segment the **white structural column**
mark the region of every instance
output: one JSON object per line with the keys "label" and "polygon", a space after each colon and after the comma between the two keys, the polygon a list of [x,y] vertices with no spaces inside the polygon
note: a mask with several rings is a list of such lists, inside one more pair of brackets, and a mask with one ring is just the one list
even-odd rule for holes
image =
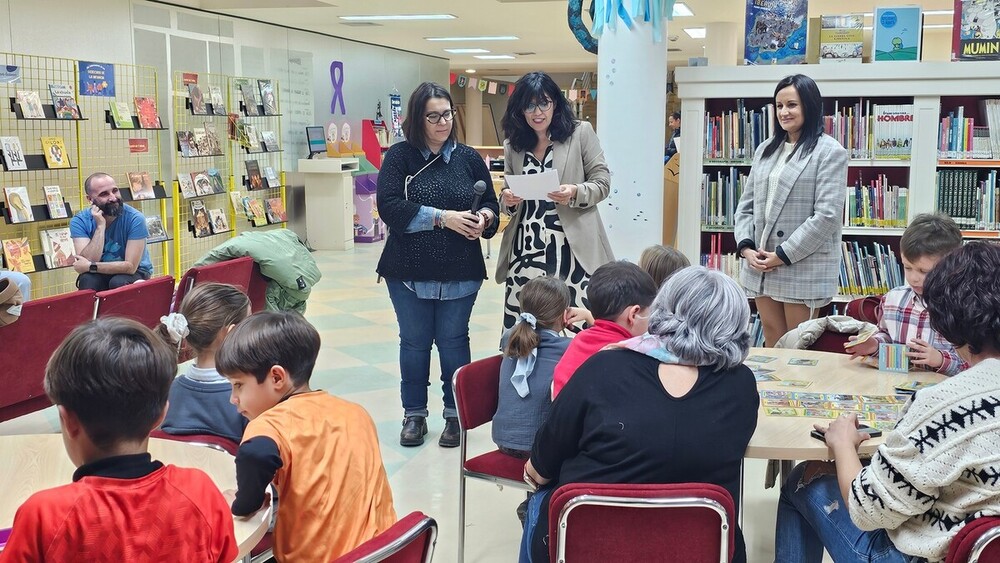
{"label": "white structural column", "polygon": [[636,20],[631,31],[619,20],[615,29],[606,28],[599,39],[598,72],[598,133],[611,173],[611,194],[600,207],[615,258],[636,261],[644,248],[662,241],[663,171],[666,108],[667,42],[653,42],[651,24]]}
{"label": "white structural column", "polygon": [[732,22],[711,22],[706,25],[706,48],[705,55],[710,66],[733,66],[738,64],[738,39],[743,37],[739,24]]}
{"label": "white structural column", "polygon": [[481,146],[483,143],[483,117],[482,113],[483,101],[483,96],[481,91],[477,87],[466,88],[465,113],[465,144],[472,146]]}

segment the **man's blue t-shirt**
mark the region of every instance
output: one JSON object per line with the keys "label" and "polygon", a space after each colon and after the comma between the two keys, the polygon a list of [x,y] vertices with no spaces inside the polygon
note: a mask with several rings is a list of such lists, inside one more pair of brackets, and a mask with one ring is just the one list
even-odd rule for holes
{"label": "man's blue t-shirt", "polygon": [[[104,247],[101,262],[124,261],[126,245],[129,240],[145,240],[148,236],[148,231],[143,213],[128,205],[123,205],[123,214],[106,226]],[[71,238],[92,238],[96,228],[96,223],[88,207],[74,215],[70,223]],[[148,275],[152,275],[152,266],[147,246],[143,252],[137,271]]]}

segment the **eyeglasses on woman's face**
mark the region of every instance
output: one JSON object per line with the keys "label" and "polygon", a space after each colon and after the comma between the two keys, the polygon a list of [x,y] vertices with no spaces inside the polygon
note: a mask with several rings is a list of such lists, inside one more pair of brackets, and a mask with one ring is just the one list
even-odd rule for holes
{"label": "eyeglasses on woman's face", "polygon": [[553,106],[553,102],[548,99],[538,102],[533,102],[528,104],[523,113],[530,114],[535,113],[537,109],[544,113],[550,110]]}
{"label": "eyeglasses on woman's face", "polygon": [[451,109],[440,112],[431,112],[426,114],[425,118],[428,122],[432,124],[436,124],[440,123],[442,119],[447,122],[451,121],[455,118],[456,110]]}

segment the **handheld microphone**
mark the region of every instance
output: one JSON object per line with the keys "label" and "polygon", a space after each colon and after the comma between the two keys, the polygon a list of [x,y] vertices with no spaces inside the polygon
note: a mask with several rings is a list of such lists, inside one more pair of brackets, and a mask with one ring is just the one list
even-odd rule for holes
{"label": "handheld microphone", "polygon": [[480,180],[474,184],[473,188],[474,192],[474,196],[472,201],[471,212],[475,213],[479,210],[482,198],[488,188],[485,182]]}

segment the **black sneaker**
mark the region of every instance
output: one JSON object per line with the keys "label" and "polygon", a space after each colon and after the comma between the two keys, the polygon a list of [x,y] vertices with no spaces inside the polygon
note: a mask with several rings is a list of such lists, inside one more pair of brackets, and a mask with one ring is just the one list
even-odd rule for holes
{"label": "black sneaker", "polygon": [[448,448],[457,447],[460,445],[460,427],[458,419],[455,417],[447,417],[445,427],[439,439],[439,446]]}
{"label": "black sneaker", "polygon": [[403,423],[403,427],[400,434],[400,444],[403,446],[421,446],[424,442],[424,437],[428,431],[425,417],[421,416],[409,416],[404,418]]}

